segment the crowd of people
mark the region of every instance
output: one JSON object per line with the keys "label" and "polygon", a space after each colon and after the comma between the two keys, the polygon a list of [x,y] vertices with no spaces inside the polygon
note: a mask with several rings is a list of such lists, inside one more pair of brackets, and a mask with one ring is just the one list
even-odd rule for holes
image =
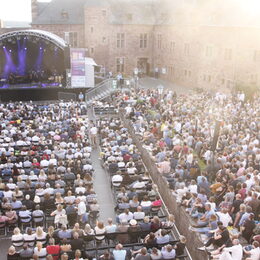
{"label": "crowd of people", "polygon": [[[60,102],[46,105],[39,105],[31,103],[10,103],[0,105],[0,113],[2,122],[0,126],[0,165],[1,169],[0,190],[1,205],[0,222],[0,229],[6,234],[13,232],[12,243],[7,255],[8,259],[70,259],[93,258],[91,250],[104,245],[109,249],[115,246],[114,250],[108,250],[98,258],[119,260],[134,258],[139,260],[158,259],[173,259],[184,254],[186,238],[182,236],[177,241],[172,235],[171,230],[175,225],[173,215],[165,216],[162,210],[163,204],[156,184],[152,182],[132,137],[118,117],[102,118],[95,123],[88,119],[85,103],[67,102]],[[249,102],[245,102],[243,94],[233,95],[216,94],[212,95],[205,92],[189,95],[179,95],[170,90],[162,95],[156,90],[140,90],[136,89],[118,95],[114,98],[126,117],[130,119],[134,130],[143,146],[149,153],[159,174],[166,179],[179,206],[184,208],[192,220],[191,231],[199,233],[206,246],[198,249],[207,251],[213,259],[228,260],[241,260],[244,255],[249,260],[260,260],[260,150],[259,146],[260,110],[258,104],[260,100],[258,94]],[[116,219],[109,218],[106,223],[97,219],[99,214],[98,198],[93,188],[93,168],[90,157],[92,149],[99,146],[99,136],[102,162],[109,173],[116,203]],[[139,250],[130,250],[124,247],[128,244],[139,244]],[[216,120],[220,127],[218,142],[216,140]]]}
{"label": "crowd of people", "polygon": [[87,110],[84,103],[68,102],[61,102],[45,105],[41,105],[30,103],[15,103],[1,104],[0,109],[1,120],[0,131],[0,161],[1,172],[0,191],[1,203],[0,228],[5,234],[13,232],[11,239],[12,245],[8,252],[7,259],[58,259],[61,252],[61,259],[68,259],[68,252],[80,254],[76,250],[82,250],[82,236],[91,229],[89,225],[92,215],[99,211],[99,206],[97,202],[97,196],[93,188],[93,169],[90,158],[92,149],[89,138],[89,130],[93,127],[86,115]]}
{"label": "crowd of people", "polygon": [[[0,186],[1,207],[0,222],[0,229],[6,235],[12,234],[11,238],[12,246],[8,249],[7,259],[89,259],[96,258],[95,250],[98,246],[109,246],[115,250],[108,250],[99,258],[119,260],[132,258],[173,259],[177,256],[183,255],[186,241],[185,237],[181,237],[180,241],[173,238],[170,231],[174,224],[174,216],[159,216],[162,205],[156,186],[151,181],[145,169],[139,153],[126,129],[121,124],[120,119],[100,120],[97,127],[87,116],[87,111],[84,103],[68,102],[53,103],[46,105],[19,102],[0,105],[0,112],[2,120],[0,142],[1,173]],[[100,207],[97,200],[97,196],[93,188],[93,174],[94,170],[90,158],[92,150],[98,147],[98,132],[101,139],[101,153],[105,166],[111,175],[116,202],[116,220],[109,218],[106,223],[98,219]],[[123,247],[128,244],[139,245],[140,250],[134,251]],[[118,182],[118,176],[123,178],[124,174],[124,180]]]}
{"label": "crowd of people", "polygon": [[[258,94],[251,100],[245,102],[245,95],[241,93],[231,95],[218,93],[214,95],[204,92],[177,96],[175,92],[169,91],[160,96],[157,90],[142,89],[135,91],[130,91],[116,97],[125,116],[131,120],[135,133],[139,136],[144,148],[148,151],[156,166],[160,175],[167,180],[170,188],[179,205],[185,207],[187,212],[193,221],[190,230],[200,233],[205,245],[199,250],[207,250],[216,259],[242,259],[243,253],[251,260],[256,260],[260,258],[260,226],[259,222],[260,212],[260,149],[259,144],[260,134],[260,113],[259,104],[260,98]],[[219,124],[220,130],[217,145],[215,141],[217,136],[216,124]],[[241,243],[248,246],[242,248]]]}
{"label": "crowd of people", "polygon": [[145,245],[140,250],[131,252],[131,256],[137,259],[143,258],[148,259],[174,259],[177,257],[183,256],[186,242],[186,238],[181,236],[180,241],[175,240],[171,233],[174,223],[174,215],[169,215],[166,219],[162,209],[163,204],[158,192],[156,184],[153,184],[149,176],[146,171],[139,152],[126,128],[122,125],[122,121],[118,118],[114,117],[110,119],[104,118],[98,122],[100,131],[101,145],[101,158],[111,177],[111,184],[113,188],[115,200],[117,204],[115,209],[117,214],[117,220],[118,226],[114,225],[114,230],[111,226],[110,232],[115,231],[119,232],[117,239],[120,244],[135,243],[142,241]]}

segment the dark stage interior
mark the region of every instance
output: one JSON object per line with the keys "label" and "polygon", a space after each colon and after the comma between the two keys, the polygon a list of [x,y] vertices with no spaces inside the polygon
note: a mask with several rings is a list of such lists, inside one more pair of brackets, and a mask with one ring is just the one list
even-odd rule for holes
{"label": "dark stage interior", "polygon": [[34,101],[55,100],[62,99],[64,100],[66,98],[60,98],[60,93],[64,93],[66,94],[61,96],[66,96],[67,100],[76,97],[77,99],[80,92],[85,93],[87,89],[83,88],[75,88],[73,89],[69,88],[57,87],[53,87],[51,88],[36,88],[32,89],[28,88],[22,89],[24,88],[8,89],[0,89],[0,101],[2,102],[17,101],[30,101],[30,100]]}
{"label": "dark stage interior", "polygon": [[48,32],[36,30],[26,30],[22,31],[11,32],[0,36],[0,93],[1,101],[4,102],[22,100],[53,100],[58,99],[58,92],[75,92],[76,94],[81,90],[70,89],[66,89],[66,69],[70,69],[70,65],[69,48],[65,41],[57,36]]}

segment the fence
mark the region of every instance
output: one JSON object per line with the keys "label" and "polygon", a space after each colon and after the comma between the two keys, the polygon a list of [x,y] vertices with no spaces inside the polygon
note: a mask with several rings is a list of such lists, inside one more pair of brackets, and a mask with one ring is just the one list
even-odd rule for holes
{"label": "fence", "polygon": [[62,92],[58,92],[58,99],[61,100],[65,101],[69,101],[71,100],[76,101],[77,98],[75,93]]}

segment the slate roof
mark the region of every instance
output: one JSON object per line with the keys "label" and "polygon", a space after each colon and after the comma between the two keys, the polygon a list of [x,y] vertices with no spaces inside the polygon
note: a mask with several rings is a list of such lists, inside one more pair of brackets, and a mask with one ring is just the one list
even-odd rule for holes
{"label": "slate roof", "polygon": [[[131,24],[154,25],[178,25],[180,24],[191,25],[195,24],[205,26],[259,26],[260,23],[258,17],[249,17],[236,3],[237,0],[226,0],[224,6],[221,1],[217,0],[53,0],[49,3],[38,2],[38,16],[32,22],[33,25],[42,24],[84,24],[84,8],[91,7],[106,7],[110,10],[109,14],[109,23],[114,24]],[[62,16],[62,13],[67,14],[67,17]]]}
{"label": "slate roof", "polygon": [[[40,2],[37,3],[38,15],[32,22],[33,25],[42,24],[84,24],[84,6],[87,0],[52,0],[52,1],[48,3]],[[63,15],[61,14],[65,14],[65,16]],[[66,15],[67,12],[67,17]]]}

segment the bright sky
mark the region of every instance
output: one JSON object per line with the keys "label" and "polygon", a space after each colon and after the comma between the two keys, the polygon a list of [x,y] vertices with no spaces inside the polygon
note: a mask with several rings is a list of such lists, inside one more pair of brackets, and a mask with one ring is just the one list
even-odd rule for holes
{"label": "bright sky", "polygon": [[0,19],[4,20],[5,21],[31,21],[31,0],[0,0]]}

